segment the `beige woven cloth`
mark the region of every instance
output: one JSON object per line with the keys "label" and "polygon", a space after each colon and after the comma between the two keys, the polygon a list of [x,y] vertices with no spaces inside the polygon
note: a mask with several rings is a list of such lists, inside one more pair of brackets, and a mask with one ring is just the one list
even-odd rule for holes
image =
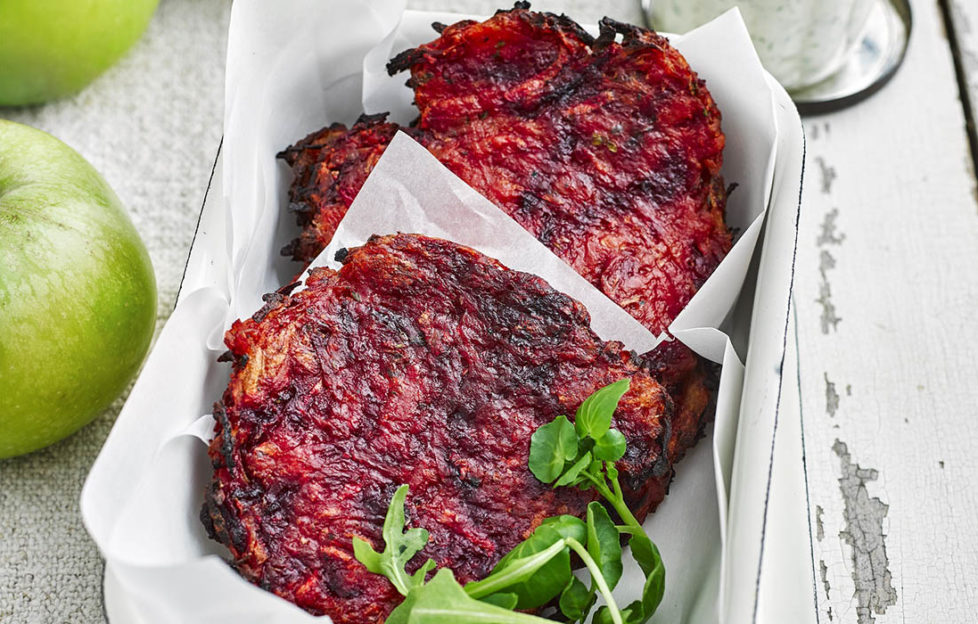
{"label": "beige woven cloth", "polygon": [[[162,0],[146,35],[124,59],[76,97],[29,109],[0,109],[0,116],[47,130],[76,149],[100,171],[121,198],[150,252],[159,285],[158,326],[165,320],[172,308],[194,232],[201,202],[222,133],[224,60],[230,0]],[[0,461],[0,623],[104,623],[101,588],[103,564],[96,548],[81,523],[78,504],[82,484],[121,407],[121,399],[88,426],[61,443],[24,457]]]}
{"label": "beige woven cloth", "polygon": [[[173,307],[222,130],[224,60],[231,0],[163,0],[145,36],[119,64],[76,97],[29,109],[0,109],[0,116],[47,130],[79,151],[103,174],[127,207],[152,256],[159,288],[158,327],[164,322]],[[80,520],[78,500],[83,482],[124,401],[120,399],[88,426],[65,441],[25,457],[0,460],[0,624],[105,622],[102,599],[103,562]],[[534,2],[532,8],[567,13],[582,23],[593,23],[606,14],[620,20],[640,23],[639,0],[551,0]],[[409,0],[411,8],[489,14],[510,3],[479,0]]]}

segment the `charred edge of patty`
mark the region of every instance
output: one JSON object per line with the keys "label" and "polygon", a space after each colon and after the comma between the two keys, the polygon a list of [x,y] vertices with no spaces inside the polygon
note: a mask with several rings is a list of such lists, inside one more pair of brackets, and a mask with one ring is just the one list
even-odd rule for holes
{"label": "charred edge of patty", "polygon": [[717,407],[717,400],[722,369],[722,365],[705,359],[706,358],[699,358],[699,366],[704,373],[703,382],[709,398],[700,420],[700,428],[696,437],[697,441],[702,438],[705,434],[707,426],[715,420]]}
{"label": "charred edge of patty", "polygon": [[[586,45],[591,46],[595,41],[594,37],[575,21],[563,13],[559,15],[548,12],[535,12],[530,10],[530,2],[517,1],[512,9],[503,9],[497,10],[493,17],[513,13],[517,14],[535,29],[548,27],[559,33],[567,34],[577,38]],[[413,66],[421,61],[429,51],[426,44],[415,48],[405,50],[395,56],[388,62],[387,67],[388,74],[392,76]],[[478,23],[473,20],[463,20],[449,26],[439,23],[431,25],[440,34],[451,28],[460,28]]]}
{"label": "charred edge of patty", "polygon": [[281,247],[279,254],[282,256],[290,258],[295,261],[299,262],[304,261],[301,255],[301,248],[302,246],[300,237],[296,237]]}
{"label": "charred edge of patty", "polygon": [[[276,154],[276,158],[284,159],[291,167],[304,150],[318,150],[329,146],[319,142],[319,138],[324,132],[349,130],[345,124],[338,122],[333,122],[327,126],[316,130]],[[390,112],[381,112],[372,114],[362,113],[356,120],[351,128],[374,125],[385,122]]]}
{"label": "charred edge of patty", "polygon": [[[386,68],[389,75],[393,76],[403,70],[408,69],[422,60],[426,52],[422,47],[405,50],[397,54],[387,63]],[[457,26],[465,22],[459,22],[453,26]]]}
{"label": "charred edge of patty", "polygon": [[234,442],[230,424],[225,407],[223,402],[216,402],[213,406],[213,415],[218,429],[217,434],[220,439],[219,448],[219,454],[213,459],[212,464],[214,468],[221,468],[223,463],[223,467],[230,469],[234,464],[233,454],[234,450]]}
{"label": "charred edge of patty", "polygon": [[662,430],[658,440],[661,451],[658,457],[653,464],[651,475],[653,477],[661,477],[667,474],[672,468],[673,461],[668,456],[668,447],[672,437],[672,421],[675,410],[675,404],[670,394],[664,388],[662,393],[664,398],[665,408],[663,416],[660,420],[662,424]]}
{"label": "charred edge of patty", "polygon": [[626,48],[640,46],[662,49],[664,45],[668,45],[667,40],[653,30],[646,28],[618,21],[609,17],[603,17],[599,22],[599,36],[594,41],[592,49],[598,51],[614,43],[618,35],[622,36],[621,46]]}
{"label": "charred edge of patty", "polygon": [[271,312],[287,303],[290,293],[302,284],[300,281],[295,281],[280,288],[273,292],[262,295],[262,299],[265,304],[251,316],[254,321],[259,323],[265,319]]}
{"label": "charred edge of patty", "polygon": [[[232,511],[219,482],[215,478],[208,486],[199,516],[209,537],[227,546],[233,554],[245,551],[248,545],[247,531],[236,515]],[[223,402],[216,402],[213,406],[213,414],[216,422],[217,436],[210,446],[210,453],[214,470],[224,469],[232,470],[234,465],[234,441],[230,423]]]}
{"label": "charred edge of patty", "polygon": [[623,475],[621,484],[625,495],[627,505],[641,522],[663,499],[653,502],[656,492],[656,484],[661,484],[662,489],[666,494],[675,475],[674,464],[668,454],[669,445],[672,437],[672,419],[675,412],[675,404],[669,392],[664,387],[660,390],[663,401],[664,409],[660,421],[661,430],[657,440],[660,450],[658,456],[650,467],[640,473]]}
{"label": "charred edge of patty", "polygon": [[340,123],[334,123],[310,134],[277,154],[292,170],[293,178],[288,192],[289,200],[287,210],[295,215],[297,224],[300,228],[300,234],[280,248],[280,255],[308,264],[310,260],[310,248],[319,244],[315,237],[310,241],[309,229],[320,207],[315,196],[323,190],[317,183],[315,172],[323,161],[323,151],[335,147],[337,136],[349,136],[368,132],[387,123],[388,111],[374,114],[361,114],[352,126],[348,127]]}
{"label": "charred edge of patty", "polygon": [[337,131],[346,129],[346,125],[339,122],[333,122],[327,126],[316,130],[307,135],[295,143],[287,147],[276,154],[276,158],[284,160],[291,166],[295,164],[302,152],[309,150],[318,150],[326,146],[317,143],[319,136],[325,131]]}
{"label": "charred edge of patty", "polygon": [[[276,158],[283,160],[291,167],[295,166],[306,151],[313,151],[317,152],[323,149],[331,147],[330,142],[325,142],[320,138],[325,134],[342,132],[347,133],[364,130],[385,123],[390,113],[386,111],[372,114],[361,113],[352,126],[348,127],[344,124],[339,122],[334,122],[307,135],[298,141],[277,153]],[[313,162],[318,161],[314,158]]]}

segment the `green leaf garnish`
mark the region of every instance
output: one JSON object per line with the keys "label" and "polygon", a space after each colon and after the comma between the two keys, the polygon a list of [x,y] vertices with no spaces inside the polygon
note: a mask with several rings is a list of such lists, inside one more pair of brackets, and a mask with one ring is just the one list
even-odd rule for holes
{"label": "green leaf garnish", "polygon": [[546,483],[552,482],[563,473],[566,462],[575,458],[578,453],[578,441],[574,426],[568,420],[565,416],[559,416],[551,422],[538,428],[531,437],[531,446],[529,464],[531,470],[537,478]]}
{"label": "green leaf garnish", "polygon": [[618,403],[629,387],[630,381],[626,378],[597,390],[583,402],[577,410],[573,426],[563,414],[537,429],[531,437],[530,452],[528,465],[532,473],[541,481],[559,487],[579,485],[586,481],[591,482],[602,480],[602,462],[615,462],[624,455],[626,444],[625,436],[609,426]]}
{"label": "green leaf garnish", "polygon": [[[594,623],[641,624],[648,621],[660,603],[664,592],[665,571],[658,551],[625,503],[615,463],[624,456],[627,444],[623,434],[610,426],[615,409],[629,387],[629,379],[624,379],[598,390],[585,400],[576,411],[574,427],[575,441],[561,440],[561,449],[577,448],[577,455],[570,459],[565,452],[556,453],[556,444],[550,440],[562,426],[543,425],[531,438],[529,467],[537,478],[556,487],[576,486],[593,488],[613,507],[625,525],[614,528],[614,546],[607,526],[612,522],[606,511],[603,516],[588,506],[588,550],[598,565],[603,581],[613,588],[621,574],[619,533],[628,534],[633,556],[646,576],[642,598],[620,611],[610,602],[595,613]],[[582,598],[579,588],[568,589],[567,598],[562,597],[570,612],[575,613]],[[596,588],[591,586],[592,596]]]}
{"label": "green leaf garnish", "polygon": [[617,461],[623,457],[626,449],[626,439],[622,433],[615,429],[611,429],[606,432],[604,436],[596,442],[593,451],[594,457],[600,460],[611,462]]}
{"label": "green leaf garnish", "polygon": [[610,589],[614,589],[621,577],[623,569],[622,560],[622,552],[619,533],[605,508],[599,502],[591,502],[587,509],[587,548],[589,553],[596,562],[601,573]]}
{"label": "green leaf garnish", "polygon": [[564,543],[564,538],[551,527],[540,526],[529,539],[507,554],[486,578],[467,584],[464,589],[471,597],[480,598],[497,593],[509,593],[517,596],[517,608],[530,610],[546,603],[560,592],[571,572],[569,552]]}
{"label": "green leaf garnish", "polygon": [[484,602],[500,607],[511,610],[515,610],[518,603],[518,597],[512,593],[497,593],[478,599]]}
{"label": "green leaf garnish", "polygon": [[585,523],[578,516],[564,515],[546,518],[541,524],[541,526],[547,526],[553,529],[563,537],[575,539],[580,542],[584,542],[587,538],[586,527]]}
{"label": "green leaf garnish", "polygon": [[554,487],[560,487],[577,485],[580,481],[579,478],[582,472],[589,467],[592,462],[591,452],[587,452],[573,463],[557,480],[554,484]]}
{"label": "green leaf garnish", "polygon": [[654,613],[663,598],[665,585],[665,569],[658,550],[654,543],[644,533],[631,536],[629,543],[633,557],[639,565],[646,577],[641,601],[643,609],[644,619],[635,621],[644,622]]}
{"label": "green leaf garnish", "polygon": [[423,584],[425,575],[434,568],[435,563],[429,559],[414,576],[408,574],[404,566],[426,545],[429,535],[427,530],[420,528],[415,528],[404,531],[405,520],[404,503],[409,489],[407,485],[401,485],[392,497],[382,530],[385,546],[384,552],[379,553],[366,541],[358,537],[353,538],[354,555],[370,571],[387,577],[399,592],[406,596],[412,588]]}
{"label": "green leaf garnish", "polygon": [[[626,452],[625,436],[610,427],[614,410],[629,386],[627,378],[595,392],[577,409],[574,425],[563,415],[538,429],[531,438],[528,466],[537,478],[556,487],[571,486],[595,489],[613,508],[624,524],[616,527],[607,509],[597,501],[589,503],[585,522],[569,514],[545,519],[529,537],[504,556],[486,578],[460,586],[450,569],[442,568],[426,583],[426,577],[436,566],[430,558],[411,576],[404,568],[428,541],[428,532],[420,528],[405,530],[404,506],[409,486],[401,485],[393,496],[383,525],[384,551],[379,553],[364,539],[353,538],[354,556],[372,572],[386,576],[406,598],[390,615],[385,624],[455,624],[459,622],[478,622],[488,624],[548,624],[549,620],[517,611],[535,609],[556,599],[562,614],[572,622],[584,622],[600,593],[606,603],[594,613],[593,624],[644,624],[652,615],[663,598],[665,571],[658,551],[625,503],[615,464]],[[623,574],[621,536],[627,534],[633,555],[646,576],[641,599],[620,610],[611,592]],[[590,588],[573,575],[571,568],[571,552],[583,563],[591,578]]]}
{"label": "green leaf garnish", "polygon": [[572,621],[583,621],[589,612],[595,601],[595,591],[589,590],[587,586],[576,577],[573,576],[562,592],[559,599],[559,607],[562,613]]}
{"label": "green leaf garnish", "polygon": [[[563,540],[570,538],[583,542],[587,540],[587,527],[583,521],[573,516],[564,515],[545,519],[530,537],[504,556],[485,579],[467,584],[465,588],[468,594],[480,599],[495,592],[505,591],[517,595],[517,609],[530,609],[542,606],[558,595],[572,575],[569,550]],[[540,555],[549,551],[549,559],[541,565]]]}
{"label": "green leaf garnish", "polygon": [[390,613],[385,624],[457,624],[461,622],[478,622],[482,624],[552,624],[547,620],[534,616],[517,612],[470,597],[455,579],[450,569],[442,568],[434,576],[431,581],[412,590],[401,604]]}
{"label": "green leaf garnish", "polygon": [[575,429],[580,438],[590,438],[598,441],[609,429],[612,416],[621,398],[627,391],[630,385],[630,380],[626,378],[597,390],[581,403],[575,415]]}

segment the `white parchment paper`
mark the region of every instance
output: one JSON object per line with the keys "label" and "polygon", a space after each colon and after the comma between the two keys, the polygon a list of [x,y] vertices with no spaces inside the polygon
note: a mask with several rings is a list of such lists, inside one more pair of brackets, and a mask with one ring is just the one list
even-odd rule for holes
{"label": "white parchment paper", "polygon": [[[235,318],[249,316],[262,305],[260,296],[292,280],[297,266],[279,257],[278,248],[297,233],[294,223],[283,209],[290,176],[274,154],[304,135],[332,121],[351,123],[360,112],[389,108],[402,123],[411,117],[404,75],[389,78],[381,68],[392,52],[432,39],[431,21],[452,22],[457,16],[404,12],[401,3],[378,0],[280,0],[273,9],[259,0],[238,0],[234,5],[229,41],[225,135],[222,186],[226,219],[213,221],[224,231],[210,232],[199,243],[207,247],[188,270],[187,283],[208,285],[183,294],[86,483],[81,505],[85,523],[136,610],[149,622],[298,622],[316,619],[284,601],[245,582],[220,559],[223,548],[207,539],[197,516],[211,472],[204,442],[212,431],[211,408],[227,381],[227,366],[216,364],[223,332]],[[741,362],[722,329],[742,286],[756,244],[769,195],[778,137],[769,89],[738,14],[732,12],[675,42],[717,98],[727,139],[724,170],[726,182],[739,184],[728,205],[728,222],[740,235],[733,250],[670,329],[672,333],[704,356],[724,364],[715,428],[679,465],[669,496],[645,525],[662,551],[667,570],[667,593],[656,622],[716,622],[730,470],[743,375]],[[408,137],[400,134],[386,151],[319,261],[328,264],[337,248],[362,244],[370,235],[405,231],[441,236],[473,247],[515,269],[534,272],[587,306],[598,334],[644,352],[658,340]],[[633,596],[641,581],[637,569],[627,569],[617,594]]]}

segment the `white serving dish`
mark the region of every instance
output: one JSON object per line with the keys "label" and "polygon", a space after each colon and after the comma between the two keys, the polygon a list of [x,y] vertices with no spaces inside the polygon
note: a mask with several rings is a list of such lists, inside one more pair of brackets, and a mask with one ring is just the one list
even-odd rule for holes
{"label": "white serving dish", "polygon": [[[196,517],[181,511],[176,522],[149,522],[151,545],[142,543],[147,504],[160,505],[160,509],[193,510],[203,497],[193,500],[173,471],[153,471],[153,466],[179,452],[198,458],[184,463],[184,478],[205,479],[208,468],[199,451],[187,451],[213,427],[207,418],[166,423],[167,413],[205,413],[199,402],[168,391],[178,379],[203,380],[204,394],[216,399],[227,376],[213,365],[213,355],[221,350],[219,326],[256,309],[257,296],[277,286],[290,266],[261,259],[261,271],[247,270],[254,245],[275,248],[282,242],[280,219],[262,207],[281,201],[282,171],[244,177],[250,171],[241,165],[243,154],[256,147],[243,144],[241,128],[233,129],[251,83],[229,80],[227,138],[205,201],[174,316],[160,338],[85,487],[81,503],[86,524],[107,559],[105,607],[112,622],[267,621],[308,621],[310,616],[241,580],[217,558],[220,547],[200,543]],[[781,366],[784,355],[804,148],[800,122],[787,94],[766,77],[776,132],[776,156],[759,176],[771,179],[763,237],[749,270],[746,291],[723,326],[732,335],[732,346],[701,322],[676,323],[673,333],[724,364],[725,401],[732,404],[733,417],[721,419],[712,437],[712,454],[705,440],[682,466],[697,460],[716,472],[719,507],[716,560],[678,576],[697,580],[683,584],[686,596],[673,614],[684,621],[709,622],[721,618],[729,622],[758,621],[759,598],[779,603],[797,600],[792,591],[761,595],[762,578],[775,578],[788,561],[808,555],[807,529],[803,526],[767,531],[773,511],[795,505],[804,494],[793,471],[801,457],[774,448],[781,407]],[[232,18],[229,75],[249,59],[231,56],[244,35]],[[340,8],[350,20],[377,3],[349,1]],[[240,210],[242,194],[255,200],[243,208],[251,220],[228,211],[228,201]],[[261,224],[270,235],[255,244],[244,237]],[[150,488],[161,494],[150,503],[140,502],[140,492]],[[676,503],[656,516],[682,518]],[[285,129],[281,146],[304,133]],[[319,120],[296,121],[307,130],[323,124]],[[733,346],[746,353],[746,373]],[[781,474],[780,487],[770,488],[775,471]],[[668,501],[680,500],[678,480]],[[752,149],[740,145],[727,153],[744,154]],[[374,12],[369,18],[383,24],[386,14]],[[249,3],[241,0],[235,6],[239,15]],[[760,234],[760,222],[744,236]],[[172,554],[194,552],[193,560]],[[732,24],[739,24],[739,16],[725,17]],[[808,591],[808,578],[796,584]],[[451,16],[428,16],[451,22]]]}

